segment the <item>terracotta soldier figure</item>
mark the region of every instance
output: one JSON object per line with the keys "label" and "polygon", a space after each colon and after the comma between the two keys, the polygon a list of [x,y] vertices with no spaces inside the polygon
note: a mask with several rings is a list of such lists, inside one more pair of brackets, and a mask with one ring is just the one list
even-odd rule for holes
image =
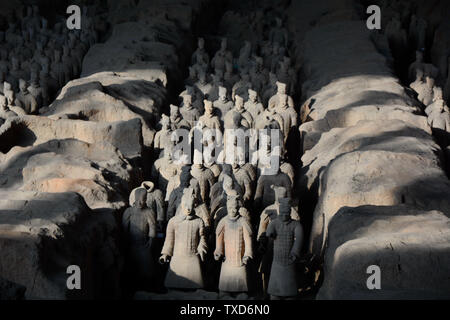
{"label": "terracotta soldier figure", "polygon": [[184,94],[186,95],[183,95],[183,105],[180,109],[180,112],[184,120],[186,120],[189,124],[191,129],[194,127],[196,122],[199,118],[201,116],[200,111],[200,110],[194,107],[192,103],[192,96],[188,94]]}
{"label": "terracotta soldier figure", "polygon": [[162,126],[161,130],[160,130],[155,134],[154,143],[154,149],[160,152],[165,149],[168,148],[172,147],[175,143],[171,140],[171,136],[173,131],[170,126],[170,120],[168,116],[163,114],[162,115],[161,122]]}
{"label": "terracotta soldier figure", "polygon": [[150,181],[143,181],[140,187],[134,190],[142,189],[146,191],[146,204],[147,208],[148,208],[154,212],[157,224],[158,224],[158,230],[162,231],[162,227],[167,221],[164,202],[164,196],[161,190],[155,188],[154,183]]}
{"label": "terracotta soldier figure", "polygon": [[273,175],[261,175],[258,180],[255,194],[254,198],[257,205],[259,205],[261,209],[265,208],[275,202],[275,193],[273,188],[271,187],[272,185],[279,186],[286,188],[288,198],[292,197],[291,196],[291,192],[292,188],[291,181],[288,175],[282,172],[279,167],[277,174]]}
{"label": "terracotta soldier figure", "polygon": [[170,120],[171,130],[184,129],[189,130],[190,128],[189,122],[183,118],[181,114],[178,106],[170,104]]}
{"label": "terracotta soldier figure", "polygon": [[0,118],[5,119],[3,120],[17,116],[17,114],[13,111],[10,110],[7,105],[7,99],[5,96],[1,95],[0,96]]}
{"label": "terracotta soldier figure", "polygon": [[178,288],[193,289],[202,288],[204,284],[203,276],[200,262],[204,260],[207,250],[207,246],[205,236],[204,223],[202,219],[195,215],[193,191],[188,189],[182,199],[181,209],[181,213],[171,218],[167,226],[166,237],[161,253],[160,262],[165,263],[170,262],[169,269],[165,281],[165,286],[169,288]]}
{"label": "terracotta soldier figure", "polygon": [[251,89],[248,89],[248,91],[249,99],[245,102],[244,107],[244,109],[250,113],[252,117],[252,118],[255,122],[257,118],[264,110],[264,108],[261,102],[258,101],[258,96],[257,92]]}
{"label": "terracotta soldier figure", "polygon": [[[224,122],[225,129],[236,129],[243,126],[250,129],[253,125],[254,121],[251,114],[244,107],[244,98],[236,94],[235,99],[235,104],[233,109],[232,109],[225,115]],[[236,124],[236,116],[238,121]],[[245,119],[245,123],[241,122]]]}
{"label": "terracotta soldier figure", "polygon": [[146,199],[146,191],[142,188],[133,192],[133,202],[130,200],[131,207],[125,210],[122,220],[122,224],[127,240],[129,257],[131,261],[133,272],[139,280],[143,279],[147,285],[150,282],[154,268],[153,260],[151,254],[151,248],[153,239],[156,237],[156,228],[155,213],[150,209],[145,207]]}
{"label": "terracotta soldier figure", "polygon": [[228,101],[227,92],[227,88],[222,86],[219,86],[218,92],[219,98],[215,101],[213,102],[213,106],[216,108],[219,119],[223,122],[224,118],[228,111],[230,111],[233,107],[233,102],[229,100]]}
{"label": "terracotta soldier figure", "polygon": [[296,128],[297,124],[297,113],[294,108],[289,106],[288,103],[289,96],[286,94],[278,94],[278,102],[275,110],[283,119],[283,125],[282,130],[285,144],[291,131],[291,130]]}
{"label": "terracotta soldier figure", "polygon": [[18,106],[24,109],[27,114],[35,114],[37,111],[37,103],[35,98],[28,92],[27,88],[27,84],[25,80],[21,79],[19,81],[19,85],[20,91],[17,95],[16,98]]}
{"label": "terracotta soldier figure", "polygon": [[215,177],[213,173],[210,169],[204,167],[202,163],[196,163],[192,165],[191,172],[191,176],[197,180],[199,184],[201,201],[205,203],[209,206],[209,194],[211,189],[215,182]]}
{"label": "terracotta soldier figure", "polygon": [[204,39],[202,38],[198,38],[198,47],[194,53],[193,52],[191,64],[194,65],[200,60],[209,64],[210,60],[209,56],[205,49],[204,48]]}
{"label": "terracotta soldier figure", "polygon": [[211,101],[205,99],[204,101],[204,105],[205,113],[200,117],[198,121],[201,121],[204,125],[206,127],[210,129],[215,129],[221,131],[221,126],[220,121],[218,117],[215,112],[215,109]]}
{"label": "terracotta soldier figure", "polygon": [[[277,186],[271,185],[271,187],[275,192],[275,203],[265,208],[261,214],[260,219],[258,230],[257,238],[259,249],[258,249],[263,255],[258,272],[259,271],[262,275],[263,287],[265,294],[267,291],[267,287],[270,276],[270,270],[272,262],[273,256],[273,240],[267,237],[266,233],[268,226],[270,222],[277,218],[280,207],[280,199],[286,198],[287,196],[286,188]],[[300,221],[299,215],[297,211],[294,207],[291,207],[291,211],[290,215],[291,219]]]}
{"label": "terracotta soldier figure", "polygon": [[252,232],[250,222],[246,219],[239,215],[239,211],[237,197],[232,196],[227,199],[227,216],[221,219],[216,229],[216,249],[213,255],[217,261],[222,260],[222,263],[219,282],[219,290],[223,292],[244,292],[248,291],[247,276],[246,266],[249,260],[253,258],[252,243]]}
{"label": "terracotta soldier figure", "polygon": [[[269,99],[268,105],[268,109],[275,108],[279,103],[279,101],[280,97],[284,97],[285,94],[287,94],[287,85],[284,83],[276,81],[277,89],[277,93]],[[287,104],[288,106],[293,108],[294,106],[293,99],[288,94],[287,100]]]}
{"label": "terracotta soldier figure", "polygon": [[290,199],[285,198],[279,200],[280,202],[278,217],[270,222],[266,234],[268,238],[273,238],[273,260],[267,292],[271,295],[271,298],[285,297],[292,297],[298,295],[297,272],[295,267],[295,263],[300,257],[300,252],[303,240],[303,230],[300,221],[292,220],[290,216],[291,212]]}
{"label": "terracotta soldier figure", "polygon": [[221,46],[219,50],[216,53],[211,62],[213,69],[220,69],[225,70],[225,63],[228,62],[232,62],[233,58],[231,52],[227,50],[227,39],[223,38],[221,42]]}

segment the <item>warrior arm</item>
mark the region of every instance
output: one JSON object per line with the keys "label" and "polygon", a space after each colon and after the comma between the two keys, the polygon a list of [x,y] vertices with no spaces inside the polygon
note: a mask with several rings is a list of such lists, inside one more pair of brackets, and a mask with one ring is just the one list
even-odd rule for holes
{"label": "warrior arm", "polygon": [[166,221],[166,214],[164,208],[164,198],[162,193],[160,190],[156,190],[154,193],[154,198],[156,206],[157,217],[157,221]]}
{"label": "warrior arm", "polygon": [[269,216],[265,213],[263,212],[261,215],[260,220],[257,237],[257,241],[262,241],[267,235],[266,233],[268,225],[270,221]]}
{"label": "warrior arm", "polygon": [[293,223],[297,224],[296,225],[294,232],[295,236],[295,238],[293,246],[291,250],[291,254],[296,256],[298,259],[300,256],[300,254],[303,241],[303,229],[301,224],[299,223],[301,222],[294,221]]}
{"label": "warrior arm", "polygon": [[277,233],[276,235],[275,221],[277,220],[274,220],[269,223],[267,228],[266,235],[269,238],[276,238]]}
{"label": "warrior arm", "polygon": [[206,236],[205,227],[204,223],[202,219],[199,219],[200,224],[199,235],[200,236],[199,243],[197,247],[197,251],[203,262],[204,256],[206,254],[207,248]]}
{"label": "warrior arm", "polygon": [[175,238],[174,218],[172,218],[171,220],[170,218],[168,225],[167,224],[166,236],[164,244],[162,249],[161,254],[171,256],[173,255],[174,244]]}
{"label": "warrior arm", "polygon": [[241,220],[243,224],[243,234],[245,250],[244,253],[244,257],[248,257],[253,258],[252,238],[252,231],[250,223],[247,219],[241,219]]}
{"label": "warrior arm", "polygon": [[223,256],[224,254],[224,242],[225,220],[226,219],[222,218],[219,223],[216,230],[216,248],[214,252],[214,255],[218,255]]}
{"label": "warrior arm", "polygon": [[250,200],[251,198],[251,193],[252,193],[250,181],[246,179],[245,178],[244,183],[245,193],[243,197],[244,200]]}

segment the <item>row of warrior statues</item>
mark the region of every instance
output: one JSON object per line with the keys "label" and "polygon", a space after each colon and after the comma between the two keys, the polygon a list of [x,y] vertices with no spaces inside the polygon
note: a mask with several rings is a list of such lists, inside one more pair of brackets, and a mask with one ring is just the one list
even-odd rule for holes
{"label": "row of warrior statues", "polygon": [[38,6],[26,7],[26,14],[21,16],[22,12],[18,13],[19,17],[15,21],[11,20],[6,31],[0,31],[0,121],[19,115],[32,114],[39,114],[41,108],[45,110],[59,91],[66,83],[80,75],[83,57],[92,45],[97,42],[97,33],[94,27],[94,19],[88,15],[88,7],[83,7],[83,13],[81,19],[83,27],[79,30],[69,30],[66,26],[66,19],[63,17],[50,28],[48,20],[40,15]]}
{"label": "row of warrior statues", "polygon": [[198,48],[193,54],[185,89],[180,95],[180,106],[170,105],[170,116],[162,115],[161,128],[154,137],[154,149],[159,155],[152,168],[152,181],[145,181],[130,194],[130,207],[124,213],[122,222],[129,241],[130,261],[134,262],[136,272],[143,278],[151,276],[148,271],[157,259],[150,256],[149,249],[154,238],[166,234],[159,259],[162,264],[169,263],[164,283],[166,288],[193,289],[209,287],[210,278],[217,274],[216,288],[221,292],[231,294],[249,292],[249,263],[258,267],[259,280],[265,293],[273,298],[294,297],[298,294],[298,266],[303,238],[303,232],[298,209],[298,199],[293,198],[294,168],[286,159],[284,151],[278,153],[279,167],[273,174],[263,174],[265,164],[234,161],[230,164],[204,161],[192,164],[182,164],[175,161],[173,155],[174,142],[171,138],[176,130],[214,129],[223,133],[225,129],[276,129],[280,131],[280,141],[283,151],[290,135],[297,131],[298,119],[292,96],[296,79],[286,48],[286,32],[278,18],[266,42],[256,50],[249,42],[245,42],[236,59],[227,47],[227,38],[222,39],[219,49],[210,60],[203,38],[198,39]]}

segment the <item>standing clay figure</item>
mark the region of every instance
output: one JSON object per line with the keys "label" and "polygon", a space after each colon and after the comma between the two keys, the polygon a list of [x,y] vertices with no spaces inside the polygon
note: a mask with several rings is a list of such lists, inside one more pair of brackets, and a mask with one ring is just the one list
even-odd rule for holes
{"label": "standing clay figure", "polygon": [[246,203],[252,198],[253,194],[253,190],[252,181],[251,177],[248,172],[243,166],[239,165],[238,161],[234,161],[232,165],[232,173],[234,180],[242,191],[242,195],[241,196],[244,203]]}
{"label": "standing clay figure", "polygon": [[204,167],[202,163],[197,163],[192,165],[191,172],[191,176],[197,180],[199,184],[201,201],[209,206],[209,197],[210,191],[215,182],[215,178],[213,172],[209,169]]}
{"label": "standing clay figure", "polygon": [[417,69],[422,69],[423,71],[423,64],[424,66],[423,59],[423,53],[420,51],[416,51],[416,59],[409,67],[408,72],[408,76],[411,82],[415,80],[417,76]]}
{"label": "standing clay figure", "polygon": [[270,41],[273,43],[278,43],[280,46],[287,47],[288,39],[288,34],[286,29],[282,26],[283,22],[280,18],[276,18],[275,21],[275,26],[271,28],[269,36]]}
{"label": "standing clay figure", "polygon": [[220,51],[217,51],[211,62],[213,69],[218,69],[225,70],[225,65],[226,61],[231,63],[233,59],[231,52],[227,50],[227,40],[225,37],[221,42],[221,46],[219,50]]}
{"label": "standing clay figure", "polygon": [[425,84],[417,89],[419,90],[417,91],[418,95],[417,99],[421,102],[426,106],[427,106],[432,103],[433,97],[433,92],[435,80],[428,76],[425,76]]}
{"label": "standing clay figure", "polygon": [[429,105],[426,107],[425,112],[428,116],[437,106],[441,105],[441,101],[443,101],[443,96],[442,89],[439,87],[434,87],[433,92],[433,102]]}
{"label": "standing clay figure", "polygon": [[193,106],[192,101],[192,96],[188,94],[184,94],[186,95],[183,95],[183,105],[180,109],[180,112],[182,116],[182,118],[188,122],[190,126],[190,128],[194,128],[195,126],[196,121],[198,120],[201,115],[199,110]]}
{"label": "standing clay figure", "polygon": [[195,203],[200,203],[200,190],[198,182],[193,178],[191,177],[190,172],[190,166],[182,166],[179,180],[179,184],[176,189],[174,189],[169,198],[168,204],[167,215],[167,219],[169,219],[176,215],[177,211],[181,208],[181,201],[184,191],[189,187],[193,188],[194,199]]}
{"label": "standing clay figure", "polygon": [[24,79],[28,78],[26,72],[22,71],[20,67],[20,62],[16,57],[12,57],[11,62],[11,67],[9,71],[6,75],[7,75],[7,80],[11,85],[14,91],[17,92],[19,88],[19,79]]}
{"label": "standing clay figure", "polygon": [[442,99],[440,103],[440,104],[436,106],[432,112],[429,115],[427,120],[429,125],[434,129],[438,129],[443,131],[450,132],[450,116],[449,112],[445,109],[445,103]]}
{"label": "standing clay figure", "polygon": [[299,221],[293,220],[290,218],[291,208],[289,198],[279,199],[280,203],[278,218],[270,222],[266,233],[267,237],[274,239],[273,244],[273,259],[269,283],[267,291],[271,296],[271,298],[276,299],[280,297],[292,297],[298,294],[297,274],[295,266],[295,262],[300,258],[300,252],[303,240],[303,230]]}
{"label": "standing clay figure", "polygon": [[[275,108],[279,103],[279,101],[280,97],[284,97],[284,95],[288,93],[286,91],[288,86],[284,83],[276,81],[277,89],[277,93],[269,99],[268,106],[269,109]],[[293,108],[294,106],[293,100],[292,97],[288,96],[287,99],[287,104],[288,106]]]}
{"label": "standing clay figure", "polygon": [[213,102],[213,106],[216,108],[219,119],[223,122],[224,119],[226,114],[233,108],[233,102],[228,100],[227,93],[227,88],[222,86],[219,86],[218,91],[219,98],[215,101]]}
{"label": "standing clay figure", "polygon": [[17,94],[16,99],[18,106],[24,109],[27,114],[35,114],[37,111],[37,103],[35,98],[28,92],[27,88],[27,84],[25,80],[21,79],[19,81],[19,86],[20,92]]}
{"label": "standing clay figure", "polygon": [[146,204],[147,208],[151,209],[156,215],[156,219],[158,227],[160,231],[163,225],[167,221],[166,214],[164,206],[164,198],[163,194],[161,190],[155,188],[154,183],[150,181],[143,181],[140,187],[146,189]]}
{"label": "standing clay figure", "polygon": [[220,121],[218,117],[215,113],[215,109],[211,101],[205,99],[204,102],[204,107],[205,111],[203,115],[200,117],[198,121],[202,122],[205,128],[206,127],[210,129],[214,129],[220,131],[221,131],[221,125]]}
{"label": "standing clay figure", "polygon": [[235,105],[233,109],[228,112],[225,116],[224,121],[224,125],[225,129],[236,129],[243,126],[243,127],[250,128],[253,126],[253,119],[250,113],[244,107],[244,100],[241,96],[237,95],[235,97]]}
{"label": "standing clay figure", "polygon": [[8,82],[4,82],[4,95],[6,99],[7,103],[7,108],[15,113],[20,116],[22,115],[26,115],[26,113],[24,109],[18,106],[17,105],[17,99],[15,98],[15,94],[11,86]]}
{"label": "standing clay figure", "polygon": [[426,33],[427,25],[427,21],[422,18],[418,18],[414,15],[413,14],[409,27],[409,36],[412,40],[416,48],[419,49],[425,48]]}
{"label": "standing clay figure", "polygon": [[216,101],[219,97],[219,87],[223,86],[223,71],[219,69],[216,69],[214,74],[211,74],[212,81],[211,85],[211,89],[209,91],[208,95],[208,99],[212,101]]}
{"label": "standing clay figure", "polygon": [[244,68],[248,68],[250,58],[251,50],[251,44],[249,41],[245,41],[244,44],[244,45],[241,49],[239,54],[238,63],[239,70],[246,69]]}
{"label": "standing clay figure", "polygon": [[161,252],[160,263],[166,263],[170,261],[169,269],[165,281],[165,286],[169,288],[176,288],[193,289],[202,288],[204,284],[200,261],[204,261],[207,250],[207,246],[205,236],[204,224],[202,219],[195,215],[193,192],[188,189],[182,199],[181,210],[181,214],[177,215],[170,219],[167,228],[165,241]]}
{"label": "standing clay figure", "polygon": [[239,215],[238,201],[236,196],[232,196],[227,199],[227,216],[221,219],[216,229],[216,249],[214,253],[215,260],[219,261],[222,260],[219,283],[219,290],[223,292],[244,292],[248,291],[247,276],[246,266],[249,260],[253,258],[252,243],[252,233],[251,226],[248,220]]}
{"label": "standing clay figure", "polygon": [[[271,184],[271,188],[275,190],[275,203],[265,208],[261,214],[260,219],[258,230],[257,238],[259,249],[258,249],[263,255],[260,265],[259,270],[262,276],[263,285],[263,289],[266,294],[267,291],[267,287],[270,276],[270,271],[273,258],[273,239],[267,237],[266,233],[269,223],[277,218],[280,210],[280,200],[286,198],[287,195],[286,188],[282,187],[277,187]],[[294,220],[300,220],[297,210],[293,207],[291,207],[290,217]]]}
{"label": "standing clay figure", "polygon": [[252,67],[250,70],[250,76],[253,89],[254,89],[258,92],[262,92],[263,88],[267,81],[268,76],[265,71],[263,65],[263,61],[262,57],[256,56],[254,56],[254,59]]}
{"label": "standing clay figure", "polygon": [[239,79],[239,77],[233,73],[233,66],[231,62],[227,61],[225,64],[225,71],[223,79],[224,79],[224,83],[229,92],[231,90],[233,86]]}
{"label": "standing clay figure", "polygon": [[278,94],[278,103],[275,110],[283,119],[283,124],[282,131],[284,139],[284,144],[285,144],[292,129],[295,129],[297,125],[297,113],[294,108],[288,105],[288,100],[289,96],[286,94]]}
{"label": "standing clay figure", "polygon": [[38,76],[36,72],[32,72],[31,74],[30,81],[30,85],[27,89],[28,92],[33,96],[36,101],[37,105],[37,109],[41,108],[43,105],[43,91],[39,84],[39,80]]}
{"label": "standing clay figure", "polygon": [[66,82],[66,69],[62,61],[61,60],[61,51],[57,50],[55,50],[54,55],[54,60],[52,63],[51,74],[53,78],[57,80],[58,88],[60,88],[64,86]]}
{"label": "standing clay figure", "polygon": [[191,63],[193,65],[197,64],[200,61],[204,62],[208,65],[210,61],[209,56],[205,49],[204,48],[204,39],[202,38],[198,38],[198,47],[192,56]]}
{"label": "standing clay figure", "polygon": [[174,131],[178,129],[183,129],[190,130],[190,126],[188,121],[184,119],[183,118],[181,114],[178,106],[170,104],[170,120],[171,130]]}
{"label": "standing clay figure", "polygon": [[155,134],[154,143],[154,149],[160,152],[161,155],[161,151],[166,149],[167,148],[171,148],[174,144],[174,143],[171,139],[171,138],[173,131],[170,126],[170,120],[168,116],[163,114],[162,115],[161,122],[162,126],[161,130],[160,130]]}
{"label": "standing clay figure", "polygon": [[150,281],[154,269],[153,260],[151,256],[151,248],[153,239],[156,237],[156,228],[155,213],[150,209],[145,207],[146,197],[146,190],[141,188],[132,193],[134,199],[129,199],[134,201],[130,201],[131,207],[125,210],[122,220],[122,225],[127,238],[128,252],[132,267],[137,279],[141,280],[143,278],[147,285]]}
{"label": "standing clay figure", "polygon": [[257,92],[251,89],[248,89],[248,92],[249,98],[245,103],[244,105],[244,109],[250,113],[252,117],[253,120],[255,121],[260,114],[264,111],[264,108],[262,104],[258,101],[258,97]]}
{"label": "standing clay figure", "polygon": [[0,118],[5,120],[9,118],[11,118],[17,116],[17,114],[9,109],[7,105],[7,99],[5,96],[1,95],[0,96]]}
{"label": "standing clay figure", "polygon": [[243,72],[242,71],[240,80],[233,85],[232,90],[232,97],[233,101],[235,99],[235,95],[238,95],[244,98],[244,100],[248,100],[248,89],[252,88],[252,83],[251,83],[249,74],[247,72]]}
{"label": "standing clay figure", "polygon": [[208,96],[211,90],[212,90],[212,86],[211,83],[208,82],[206,76],[206,72],[202,70],[198,71],[198,81],[193,86],[201,92],[202,92],[203,97]]}
{"label": "standing clay figure", "polygon": [[267,207],[275,202],[275,193],[273,188],[271,187],[272,185],[286,187],[287,197],[291,199],[291,192],[292,188],[291,181],[288,175],[282,172],[278,168],[278,172],[274,175],[261,175],[258,180],[254,199],[257,205],[262,209]]}

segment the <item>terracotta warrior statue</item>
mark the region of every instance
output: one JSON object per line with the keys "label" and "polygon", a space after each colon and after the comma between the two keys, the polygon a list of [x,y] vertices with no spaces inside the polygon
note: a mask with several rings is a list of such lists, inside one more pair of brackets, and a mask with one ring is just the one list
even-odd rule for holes
{"label": "terracotta warrior statue", "polygon": [[152,210],[155,216],[155,219],[158,225],[158,230],[162,231],[162,227],[167,220],[166,217],[165,207],[164,200],[164,196],[161,190],[155,188],[154,183],[150,181],[144,181],[141,185],[133,190],[130,195],[130,204],[134,203],[136,195],[137,190],[142,190],[146,191],[146,207]]}
{"label": "terracotta warrior statue", "polygon": [[132,267],[137,279],[144,279],[145,283],[149,284],[151,280],[154,268],[153,260],[151,254],[151,248],[153,239],[156,237],[156,228],[155,213],[145,205],[146,201],[146,193],[145,189],[141,188],[132,193],[134,199],[130,199],[130,203],[131,207],[125,210],[122,220],[122,225],[127,238],[128,252]]}
{"label": "terracotta warrior statue", "polygon": [[170,120],[171,130],[184,129],[189,130],[190,128],[189,122],[183,118],[180,112],[180,108],[178,106],[171,104],[170,107]]}
{"label": "terracotta warrior statue", "polygon": [[201,266],[201,261],[204,261],[207,250],[207,245],[205,237],[204,223],[202,219],[195,215],[193,191],[188,188],[182,199],[181,208],[181,213],[170,219],[167,228],[165,241],[161,252],[160,263],[166,263],[170,261],[169,269],[165,281],[165,286],[169,288],[174,288],[195,289],[204,287],[204,283]]}
{"label": "terracotta warrior statue", "polygon": [[21,79],[19,81],[19,86],[20,92],[17,94],[16,99],[18,106],[24,109],[27,114],[35,114],[37,111],[37,102],[35,98],[29,93],[27,87],[27,83],[25,80]]}
{"label": "terracotta warrior statue", "polygon": [[170,126],[170,120],[168,116],[164,114],[162,114],[161,122],[162,126],[161,130],[159,130],[155,135],[154,142],[154,149],[160,152],[161,154],[161,151],[166,149],[167,148],[171,148],[174,144],[175,143],[171,140],[171,136],[173,131]]}
{"label": "terracotta warrior statue", "polygon": [[275,192],[271,185],[286,187],[287,197],[291,199],[291,192],[292,188],[291,181],[288,175],[284,173],[278,168],[277,174],[273,175],[261,175],[258,180],[255,194],[254,198],[257,205],[262,209],[267,207],[275,202]]}
{"label": "terracotta warrior statue", "polygon": [[[277,93],[269,99],[268,106],[269,109],[275,108],[279,103],[280,96],[284,96],[287,92],[287,85],[284,83],[278,81],[276,82],[277,88]],[[292,97],[288,95],[287,100],[287,105],[290,107],[294,108],[294,105]]]}
{"label": "terracotta warrior statue", "polygon": [[4,82],[4,95],[6,99],[7,103],[7,108],[15,113],[20,116],[22,115],[26,115],[26,114],[25,110],[17,105],[18,103],[17,98],[16,100],[15,94],[11,86],[8,82]]}
{"label": "terracotta warrior statue", "polygon": [[221,219],[216,228],[216,248],[214,254],[215,260],[222,261],[219,283],[219,290],[222,292],[244,292],[248,291],[247,276],[247,271],[246,266],[249,260],[253,258],[252,243],[252,232],[250,222],[246,219],[239,215],[238,200],[236,196],[232,196],[227,199],[227,216]]}
{"label": "terracotta warrior statue", "polygon": [[204,102],[204,107],[205,111],[203,115],[197,120],[202,122],[204,126],[210,129],[215,129],[221,131],[221,124],[219,119],[215,112],[215,108],[213,107],[213,103],[210,101],[205,99]]}
{"label": "terracotta warrior statue", "polygon": [[284,139],[284,143],[286,144],[287,139],[291,131],[297,127],[297,113],[294,108],[288,105],[289,97],[287,94],[278,94],[278,102],[275,111],[278,114],[283,118],[283,124],[282,131]]}
{"label": "terracotta warrior statue", "polygon": [[438,106],[440,105],[442,100],[443,100],[443,93],[441,88],[436,86],[436,87],[433,88],[433,102],[429,105],[426,107],[425,112],[428,115]]}
{"label": "terracotta warrior statue", "polygon": [[258,95],[256,91],[252,89],[248,89],[248,94],[249,98],[248,99],[245,103],[244,105],[244,109],[249,112],[254,120],[255,122],[257,118],[264,110],[264,108],[262,104],[258,99]]}
{"label": "terracotta warrior statue", "polygon": [[270,275],[269,283],[267,291],[270,295],[272,299],[276,299],[280,297],[295,297],[298,293],[298,289],[297,272],[295,267],[295,263],[300,257],[300,252],[303,241],[303,230],[300,221],[292,220],[290,216],[291,212],[290,199],[285,198],[279,200],[280,204],[279,208],[278,217],[270,222],[266,234],[268,238],[273,238],[273,260]]}
{"label": "terracotta warrior statue", "polygon": [[231,52],[227,50],[227,39],[223,38],[221,42],[221,46],[219,50],[220,51],[217,51],[211,62],[213,69],[220,69],[225,70],[225,63],[228,62],[232,62],[233,58],[232,54]]}
{"label": "terracotta warrior statue", "polygon": [[[263,254],[263,256],[258,270],[261,274],[263,283],[263,289],[266,294],[267,288],[273,256],[273,240],[267,237],[266,233],[269,223],[277,218],[280,207],[280,199],[283,199],[287,197],[286,188],[272,185],[270,186],[275,192],[275,203],[265,208],[261,214],[259,224],[257,237],[258,247],[258,251]],[[291,207],[291,211],[290,215],[291,219],[299,221],[300,219],[298,212],[294,207]]]}
{"label": "terracotta warrior statue", "polygon": [[192,96],[188,94],[184,94],[186,95],[183,95],[183,105],[180,109],[180,112],[184,120],[185,120],[189,123],[190,127],[190,128],[194,128],[196,121],[200,118],[201,114],[199,109],[195,108],[192,102]]}
{"label": "terracotta warrior statue", "polygon": [[434,129],[439,129],[446,132],[450,133],[450,114],[448,111],[448,107],[446,111],[445,108],[445,103],[442,99],[440,103],[440,104],[435,107],[434,109],[429,115],[427,120],[429,125]]}
{"label": "terracotta warrior statue", "polygon": [[241,127],[252,128],[254,120],[250,113],[244,107],[244,98],[236,94],[235,99],[235,104],[233,109],[232,109],[225,115],[224,122],[225,129],[236,129]]}
{"label": "terracotta warrior statue", "polygon": [[202,38],[198,38],[198,47],[192,56],[191,63],[193,65],[197,64],[199,61],[199,60],[206,63],[207,64],[209,64],[210,60],[209,56],[204,47],[204,39]]}
{"label": "terracotta warrior statue", "polygon": [[212,171],[204,166],[202,162],[193,164],[190,172],[191,176],[197,180],[199,184],[200,190],[200,195],[201,201],[209,206],[209,197],[210,191],[216,180],[214,175]]}
{"label": "terracotta warrior statue", "polygon": [[227,88],[222,86],[219,86],[218,91],[219,98],[213,102],[213,106],[216,108],[217,114],[219,118],[222,122],[222,125],[226,114],[233,108],[233,102],[228,99],[227,92]]}
{"label": "terracotta warrior statue", "polygon": [[0,96],[0,118],[5,120],[9,118],[11,118],[17,116],[17,114],[9,109],[7,105],[7,99],[5,96],[1,95]]}

